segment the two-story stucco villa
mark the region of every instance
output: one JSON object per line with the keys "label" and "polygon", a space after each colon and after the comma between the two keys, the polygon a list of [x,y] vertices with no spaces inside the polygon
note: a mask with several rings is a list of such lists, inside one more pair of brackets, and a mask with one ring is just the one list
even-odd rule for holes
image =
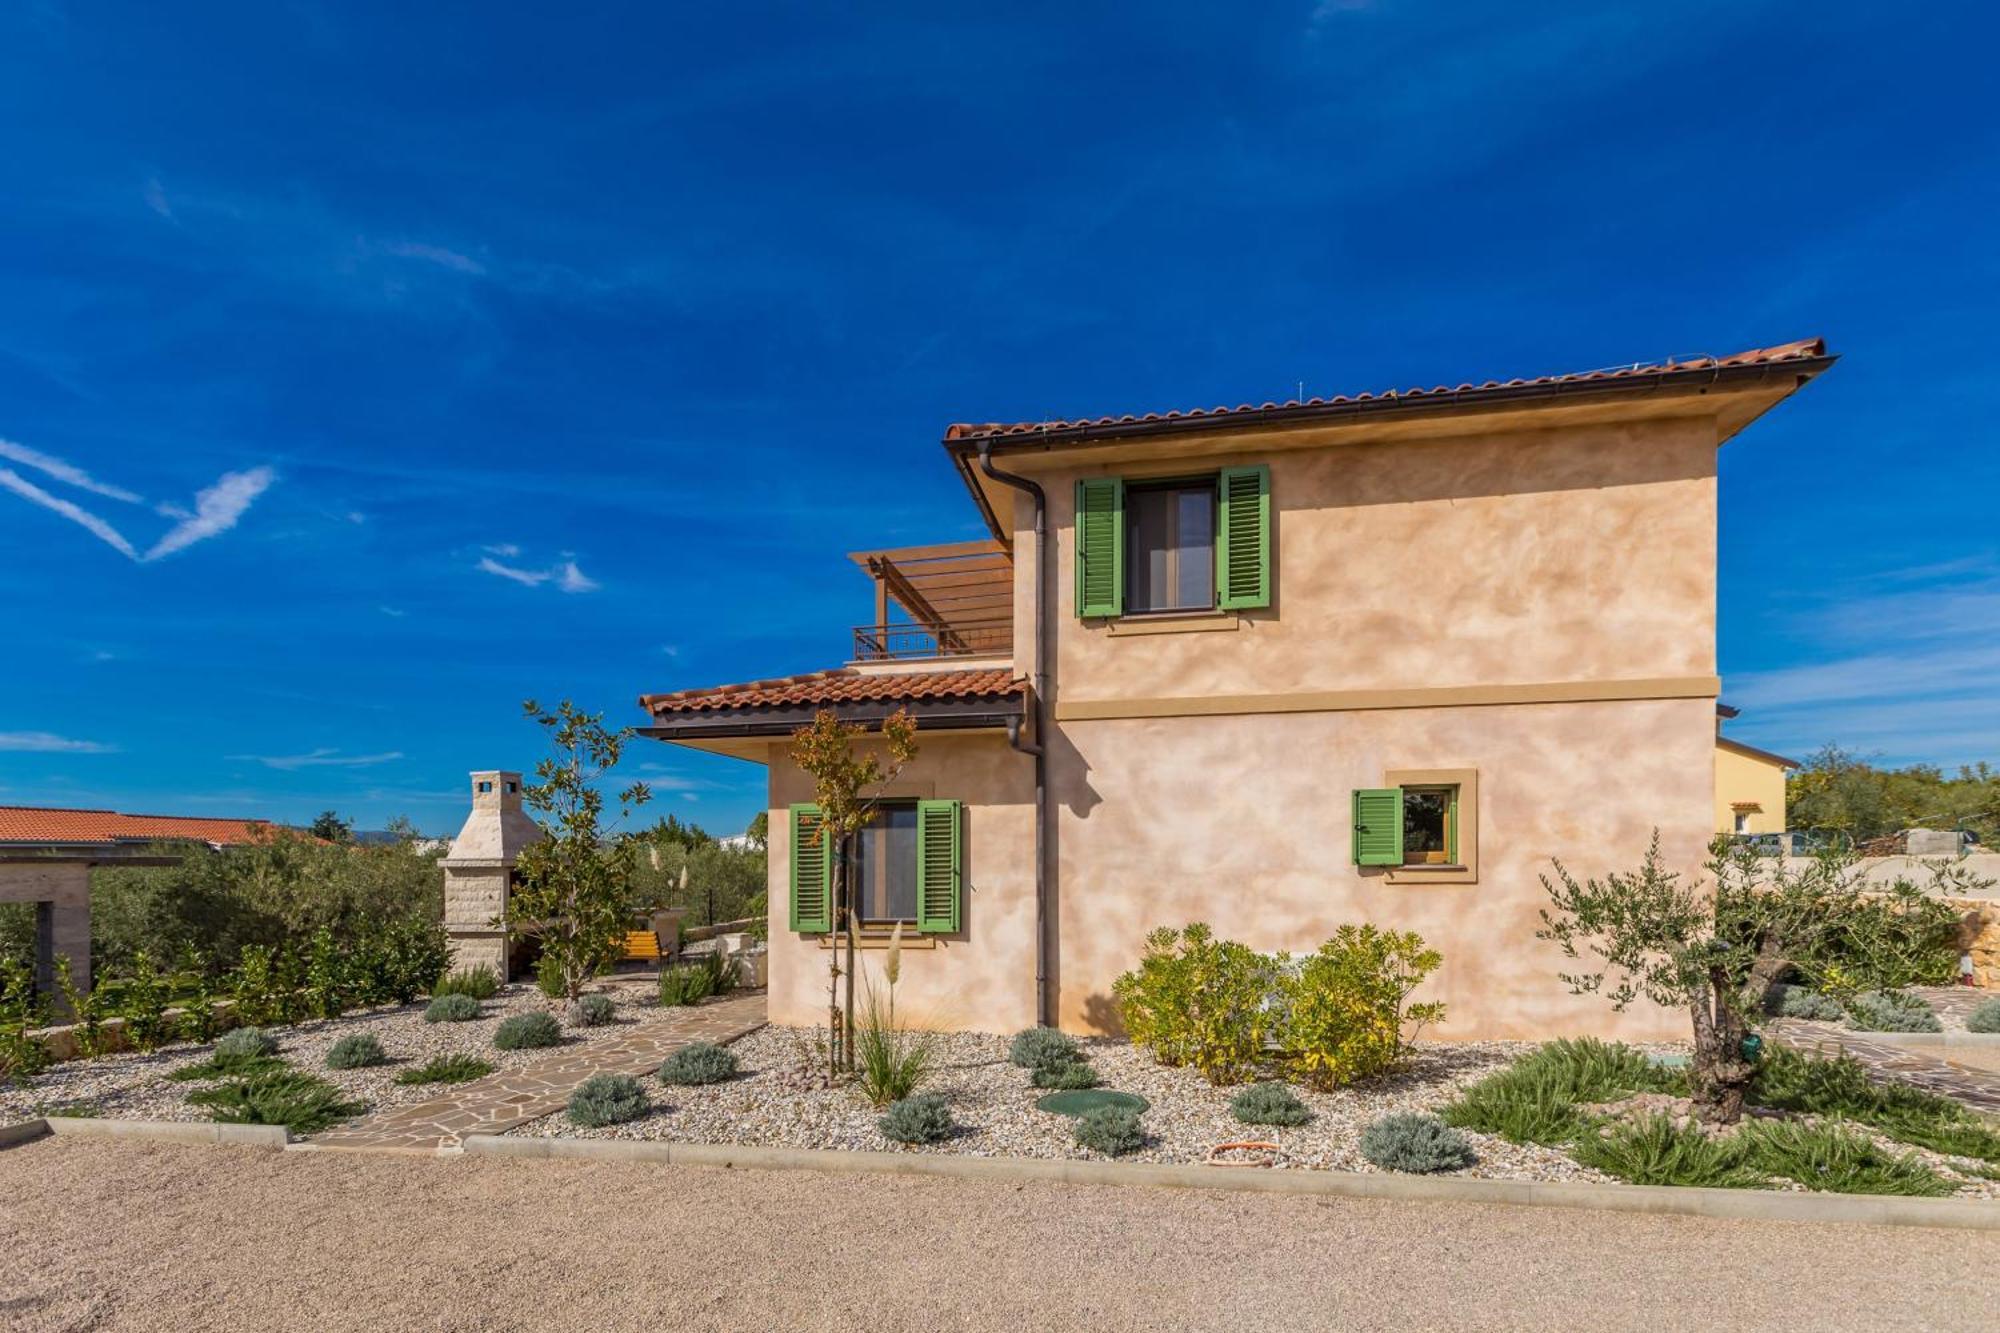
{"label": "two-story stucco villa", "polygon": [[1141,416],[949,427],[943,444],[992,540],[854,555],[876,586],[873,622],[854,631],[853,661],[819,674],[643,696],[653,737],[769,766],[771,1019],[778,1023],[823,1022],[831,918],[826,849],[812,839],[811,781],[787,759],[788,737],[820,708],[865,723],[904,707],[918,720],[921,754],[888,790],[883,816],[857,840],[858,912],[867,948],[906,923],[899,1010],[938,1025],[1005,1032],[1044,1020],[1078,1031],[1115,1027],[1110,988],[1154,927],[1200,920],[1259,949],[1309,950],[1345,921],[1417,930],[1445,956],[1425,995],[1448,1002],[1452,1038],[1527,1038],[1569,1033],[1684,1036],[1684,1014],[1614,1012],[1558,982],[1559,953],[1533,938],[1551,857],[1587,874],[1635,865],[1657,827],[1671,864],[1696,871],[1713,830],[1718,448],[1834,361],[1816,339],[1728,356],[1484,384]]}

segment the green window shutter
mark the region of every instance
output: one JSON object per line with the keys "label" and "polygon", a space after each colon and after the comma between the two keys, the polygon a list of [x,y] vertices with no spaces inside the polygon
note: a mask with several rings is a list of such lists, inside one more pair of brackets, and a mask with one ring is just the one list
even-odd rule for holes
{"label": "green window shutter", "polygon": [[962,892],[961,841],[962,803],[948,800],[920,800],[917,807],[917,898],[917,928],[920,933],[953,933],[959,929]]}
{"label": "green window shutter", "polygon": [[1079,618],[1116,617],[1122,614],[1124,571],[1124,484],[1121,478],[1094,478],[1077,481],[1075,527],[1076,613]]}
{"label": "green window shutter", "polygon": [[1216,545],[1218,606],[1222,609],[1249,609],[1269,607],[1271,601],[1270,482],[1268,466],[1258,466],[1222,469],[1218,481],[1218,528]]}
{"label": "green window shutter", "polygon": [[832,927],[831,869],[833,860],[828,838],[823,834],[819,808],[815,804],[801,803],[790,806],[790,930],[804,933],[828,932]]}
{"label": "green window shutter", "polygon": [[1379,789],[1355,789],[1352,798],[1352,840],[1353,860],[1356,865],[1397,866],[1403,862],[1403,791],[1399,786]]}

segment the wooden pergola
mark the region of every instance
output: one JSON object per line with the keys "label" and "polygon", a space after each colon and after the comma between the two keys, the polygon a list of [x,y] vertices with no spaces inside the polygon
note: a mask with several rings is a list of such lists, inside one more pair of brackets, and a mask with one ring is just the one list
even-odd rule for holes
{"label": "wooden pergola", "polygon": [[[1013,566],[1011,553],[994,540],[987,540],[850,553],[850,558],[876,582],[874,625],[855,627],[857,659],[967,655],[1007,652],[1012,642]],[[908,622],[891,621],[891,607],[899,608]]]}

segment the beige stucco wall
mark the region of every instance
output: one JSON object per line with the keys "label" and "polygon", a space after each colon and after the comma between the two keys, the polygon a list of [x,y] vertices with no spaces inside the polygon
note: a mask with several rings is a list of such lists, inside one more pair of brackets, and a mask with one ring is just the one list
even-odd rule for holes
{"label": "beige stucco wall", "polygon": [[[1180,696],[1702,676],[1715,671],[1716,429],[1708,419],[1675,419],[1412,442],[1351,443],[1303,450],[1251,445],[1236,454],[1147,466],[1127,462],[1081,466],[1029,455],[1008,464],[1042,481],[1049,495],[1059,631],[1055,671],[1061,698],[1080,701],[1150,693]],[[1230,618],[1234,628],[1221,632],[1121,635],[1123,627],[1074,618],[1073,543],[1074,482],[1086,475],[1180,475],[1229,462],[1268,463],[1275,509],[1273,607]],[[1026,669],[1033,561],[1022,558],[1017,575],[1017,663]],[[1018,506],[1016,551],[1032,550],[1026,506]]]}
{"label": "beige stucco wall", "polygon": [[[1445,958],[1423,995],[1450,1006],[1444,1038],[1481,1039],[1595,1033],[1636,1038],[1685,1036],[1686,1016],[1649,1011],[1617,1016],[1603,999],[1571,996],[1559,980],[1560,952],[1532,938],[1546,895],[1538,879],[1556,856],[1581,875],[1635,866],[1657,824],[1671,862],[1698,865],[1707,834],[1709,713],[1704,701],[1655,701],[1066,723],[1058,750],[1059,1014],[1065,1028],[1113,1028],[1109,984],[1136,961],[1143,936],[1153,927],[1205,919],[1221,933],[1263,950],[1307,951],[1348,921],[1419,931]],[[1479,880],[1473,885],[1389,886],[1382,870],[1351,865],[1349,793],[1402,768],[1477,768],[1479,775]]]}
{"label": "beige stucco wall", "polygon": [[1758,805],[1761,809],[1749,812],[1744,833],[1783,832],[1786,827],[1786,767],[1777,760],[1743,753],[1718,741],[1714,751],[1715,804],[1713,828],[1718,832],[1735,832],[1735,804],[1741,802]]}
{"label": "beige stucco wall", "polygon": [[[909,932],[896,996],[899,1021],[921,1026],[1009,1033],[1035,1023],[1034,975],[1033,767],[1031,759],[1010,749],[1002,735],[937,733],[919,734],[920,754],[882,795],[959,800],[966,805],[962,839],[963,894],[959,933],[921,937]],[[789,931],[790,804],[813,799],[811,779],[789,761],[781,744],[770,749],[769,923],[770,961],[769,1016],[774,1024],[823,1026],[827,1018],[828,954],[818,938]],[[863,972],[881,986],[882,950],[872,947],[861,950]]]}

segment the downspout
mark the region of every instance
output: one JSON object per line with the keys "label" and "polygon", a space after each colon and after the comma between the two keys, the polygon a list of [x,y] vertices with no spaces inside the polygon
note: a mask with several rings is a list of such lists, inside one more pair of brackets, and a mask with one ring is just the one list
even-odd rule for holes
{"label": "downspout", "polygon": [[1047,919],[1048,887],[1047,864],[1047,825],[1046,682],[1049,651],[1047,505],[1045,490],[1033,480],[998,470],[991,462],[991,440],[979,445],[979,467],[988,478],[1030,496],[1034,506],[1033,522],[1035,543],[1034,657],[1031,693],[1034,711],[1033,742],[1022,741],[1020,719],[1008,719],[1007,738],[1011,748],[1033,757],[1035,776],[1034,838],[1036,1011],[1038,1025],[1049,1026]]}

